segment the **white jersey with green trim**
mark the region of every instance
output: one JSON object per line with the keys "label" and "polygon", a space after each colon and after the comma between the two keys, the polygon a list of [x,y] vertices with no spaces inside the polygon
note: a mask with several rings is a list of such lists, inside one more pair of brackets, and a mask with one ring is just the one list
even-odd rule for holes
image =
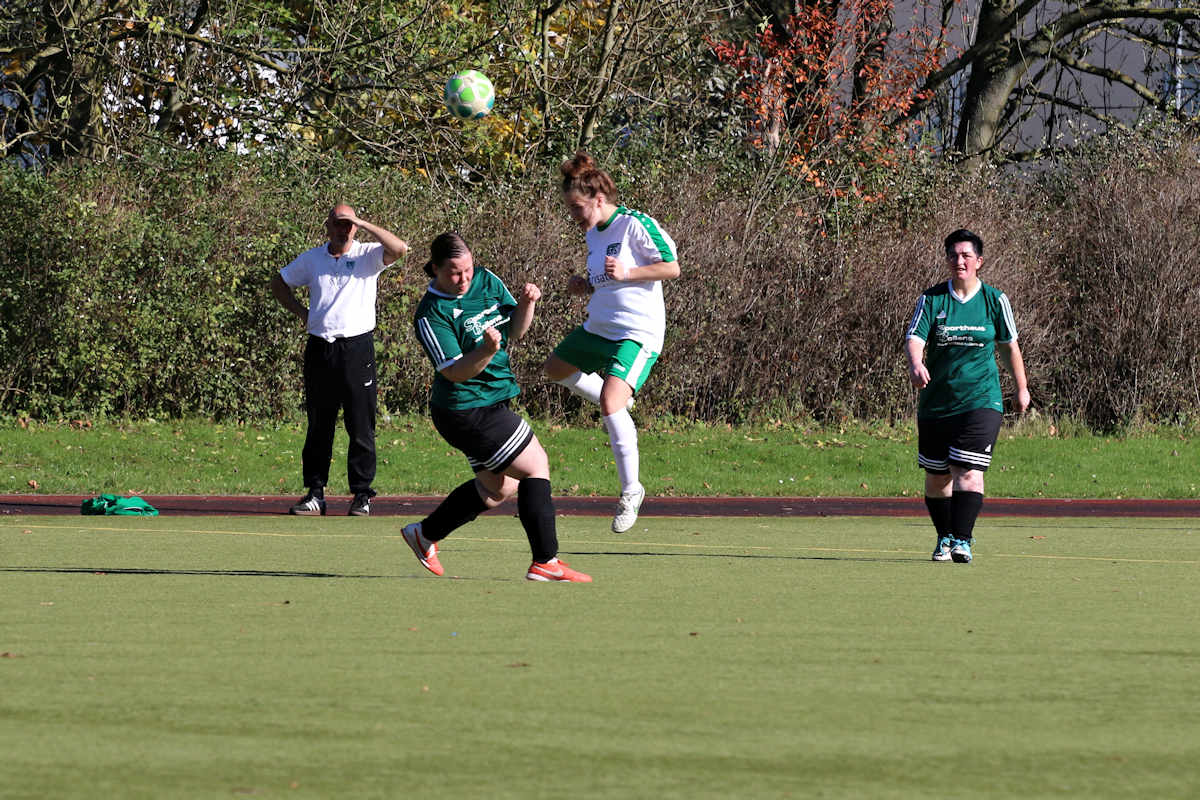
{"label": "white jersey with green trim", "polygon": [[583,326],[586,331],[613,341],[631,339],[656,353],[662,350],[665,328],[665,309],[661,281],[615,281],[605,273],[605,257],[614,255],[628,268],[678,260],[675,243],[652,217],[621,205],[607,221],[590,229],[586,234],[588,279],[594,290],[588,306],[588,317]]}

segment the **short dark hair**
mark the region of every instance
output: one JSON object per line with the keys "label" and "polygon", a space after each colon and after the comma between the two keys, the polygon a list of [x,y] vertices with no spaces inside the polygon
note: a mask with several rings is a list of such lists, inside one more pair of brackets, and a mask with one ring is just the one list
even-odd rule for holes
{"label": "short dark hair", "polygon": [[425,273],[432,278],[436,277],[436,269],[450,259],[457,257],[470,251],[463,237],[459,233],[451,231],[441,234],[432,241],[430,248],[430,259],[424,266]]}
{"label": "short dark hair", "polygon": [[967,229],[958,229],[948,235],[944,241],[944,247],[947,257],[952,257],[954,246],[959,243],[967,242],[973,246],[976,256],[982,257],[983,253],[983,241],[978,235]]}

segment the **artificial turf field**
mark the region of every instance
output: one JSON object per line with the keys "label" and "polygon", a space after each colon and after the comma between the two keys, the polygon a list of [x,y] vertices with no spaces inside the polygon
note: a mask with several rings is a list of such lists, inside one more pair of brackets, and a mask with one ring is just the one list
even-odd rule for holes
{"label": "artificial turf field", "polygon": [[611,535],[603,518],[560,518],[563,556],[597,579],[592,585],[534,584],[522,579],[529,555],[520,525],[509,516],[486,516],[447,541],[441,555],[450,579],[425,574],[402,541],[397,519],[269,517],[4,517],[0,525],[0,798],[436,797],[780,797],[1195,798],[1200,790],[1200,520],[982,519],[973,565],[931,564],[929,524],[916,518],[643,519],[630,534]]}

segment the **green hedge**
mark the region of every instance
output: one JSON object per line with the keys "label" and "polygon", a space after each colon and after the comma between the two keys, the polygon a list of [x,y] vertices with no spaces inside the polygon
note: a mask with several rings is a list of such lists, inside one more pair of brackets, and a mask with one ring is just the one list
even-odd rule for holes
{"label": "green hedge", "polygon": [[[622,201],[655,215],[679,242],[683,277],[667,285],[669,326],[664,353],[638,404],[644,412],[720,421],[801,415],[893,419],[910,415],[914,396],[906,381],[900,337],[919,291],[944,276],[939,245],[947,230],[971,226],[987,241],[982,278],[1008,292],[1013,301],[1037,407],[1103,428],[1132,421],[1193,419],[1200,405],[1200,297],[1187,265],[1200,240],[1200,171],[1192,143],[1157,134],[1102,142],[1084,156],[1032,177],[995,173],[965,177],[931,166],[896,175],[899,200],[875,210],[832,208],[814,225],[803,197],[790,190],[764,196],[751,175],[709,164],[687,171],[617,169]],[[552,167],[516,186],[450,193],[414,175],[351,161],[174,154],[110,164],[71,164],[45,176],[12,167],[0,169],[0,269],[0,415],[46,419],[199,415],[243,419],[293,418],[300,405],[303,331],[268,293],[268,279],[299,252],[322,241],[322,220],[330,204],[343,199],[409,241],[414,253],[382,276],[377,333],[382,404],[397,413],[421,410],[432,374],[411,333],[411,313],[427,282],[421,270],[431,238],[447,228],[462,231],[480,263],[498,271],[514,287],[533,280],[546,292],[534,330],[513,353],[530,412],[570,419],[581,413],[577,400],[540,380],[537,369],[556,341],[583,318],[583,305],[564,294],[566,276],[584,261],[583,238],[559,206]]]}

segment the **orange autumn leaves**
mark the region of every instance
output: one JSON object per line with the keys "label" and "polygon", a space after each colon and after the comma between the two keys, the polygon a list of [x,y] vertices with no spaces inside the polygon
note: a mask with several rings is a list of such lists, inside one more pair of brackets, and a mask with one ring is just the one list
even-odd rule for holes
{"label": "orange autumn leaves", "polygon": [[793,15],[762,26],[752,42],[708,41],[718,59],[738,71],[737,98],[749,114],[750,141],[754,146],[782,155],[791,170],[820,193],[835,198],[853,195],[868,203],[886,197],[886,189],[862,178],[874,170],[894,167],[901,153],[910,148],[918,123],[904,116],[916,100],[924,98],[919,87],[938,66],[947,49],[943,28],[920,23],[921,18],[939,19],[939,14],[921,15],[920,2],[901,30],[896,29],[894,0],[804,3]]}

